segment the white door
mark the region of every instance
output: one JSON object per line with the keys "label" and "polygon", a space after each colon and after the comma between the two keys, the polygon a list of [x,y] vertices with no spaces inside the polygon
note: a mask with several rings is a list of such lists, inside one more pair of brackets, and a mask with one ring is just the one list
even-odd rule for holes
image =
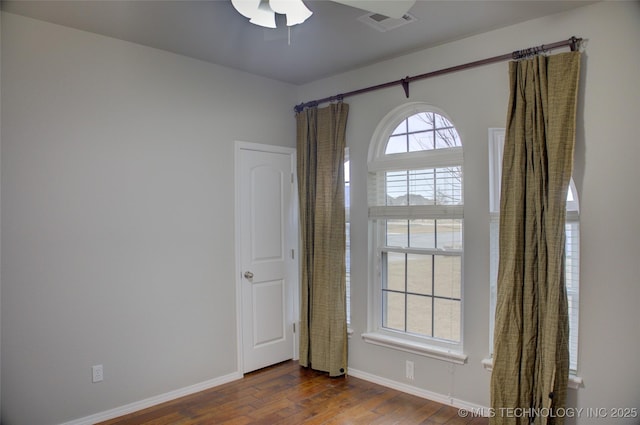
{"label": "white door", "polygon": [[243,143],[238,143],[236,147],[237,161],[236,165],[237,193],[236,231],[238,236],[238,271],[241,317],[240,332],[243,372],[248,372],[295,357],[294,324],[295,301],[297,292],[297,261],[294,257],[297,244],[296,212],[294,203],[296,196],[293,175],[295,151],[290,149]]}

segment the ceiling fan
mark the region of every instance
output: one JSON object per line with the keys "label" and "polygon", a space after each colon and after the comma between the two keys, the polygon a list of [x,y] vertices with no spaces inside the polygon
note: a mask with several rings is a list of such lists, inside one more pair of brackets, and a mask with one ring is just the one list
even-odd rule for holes
{"label": "ceiling fan", "polygon": [[[279,14],[286,15],[286,23],[289,27],[303,22],[314,13],[306,7],[302,0],[230,0],[237,11],[244,16],[250,19],[250,23],[269,28],[276,28],[275,14]],[[331,1],[386,16],[392,18],[402,18],[415,3],[417,0],[329,0]]]}

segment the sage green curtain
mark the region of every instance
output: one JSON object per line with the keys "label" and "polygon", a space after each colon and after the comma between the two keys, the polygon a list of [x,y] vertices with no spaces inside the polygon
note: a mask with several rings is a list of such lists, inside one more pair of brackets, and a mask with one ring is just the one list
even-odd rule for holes
{"label": "sage green curtain", "polygon": [[347,370],[346,278],[345,271],[345,213],[344,182],[345,136],[348,111],[348,105],[341,102],[324,108],[313,107],[297,113],[297,171],[299,188],[301,243],[301,309],[300,332],[300,365],[321,371],[328,372],[330,376],[344,375]]}
{"label": "sage green curtain", "polygon": [[[575,122],[580,63],[580,52],[571,52],[548,56],[538,56],[531,59],[510,63],[509,69],[511,90],[503,157],[500,214],[498,289],[494,336],[493,372],[491,379],[491,403],[496,415],[489,420],[492,425],[505,424],[563,424],[563,418],[549,414],[555,409],[565,407],[569,367],[569,344],[568,311],[564,273],[566,197],[572,173],[575,132]],[[522,408],[515,415],[513,408]]]}

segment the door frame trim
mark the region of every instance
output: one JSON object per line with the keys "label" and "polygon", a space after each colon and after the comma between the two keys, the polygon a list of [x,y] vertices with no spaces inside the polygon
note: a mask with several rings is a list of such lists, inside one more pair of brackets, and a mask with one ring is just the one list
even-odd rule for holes
{"label": "door frame trim", "polygon": [[243,326],[242,293],[241,249],[240,212],[240,154],[242,150],[249,150],[270,153],[286,154],[290,156],[293,181],[291,200],[292,204],[290,221],[291,229],[291,244],[294,248],[296,261],[294,261],[290,273],[294,278],[292,283],[293,291],[293,310],[295,330],[293,337],[293,344],[292,351],[294,360],[299,360],[299,354],[298,334],[299,324],[299,229],[297,180],[296,165],[296,148],[241,141],[234,141],[234,201],[235,263],[236,322],[237,356],[237,371],[242,377],[244,373]]}

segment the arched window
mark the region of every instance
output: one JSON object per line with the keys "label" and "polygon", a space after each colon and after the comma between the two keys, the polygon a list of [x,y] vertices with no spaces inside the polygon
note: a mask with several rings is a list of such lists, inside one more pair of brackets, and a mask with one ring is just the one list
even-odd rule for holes
{"label": "arched window", "polygon": [[[369,216],[372,246],[370,257],[371,297],[369,331],[364,337],[366,341],[416,352],[415,347],[438,346],[457,352],[461,351],[462,335],[463,180],[463,153],[461,139],[454,125],[444,112],[423,103],[412,103],[398,108],[386,116],[377,128],[370,145],[368,167]],[[420,348],[420,354],[430,355],[429,350]],[[404,345],[401,341],[407,340],[413,344]]]}

